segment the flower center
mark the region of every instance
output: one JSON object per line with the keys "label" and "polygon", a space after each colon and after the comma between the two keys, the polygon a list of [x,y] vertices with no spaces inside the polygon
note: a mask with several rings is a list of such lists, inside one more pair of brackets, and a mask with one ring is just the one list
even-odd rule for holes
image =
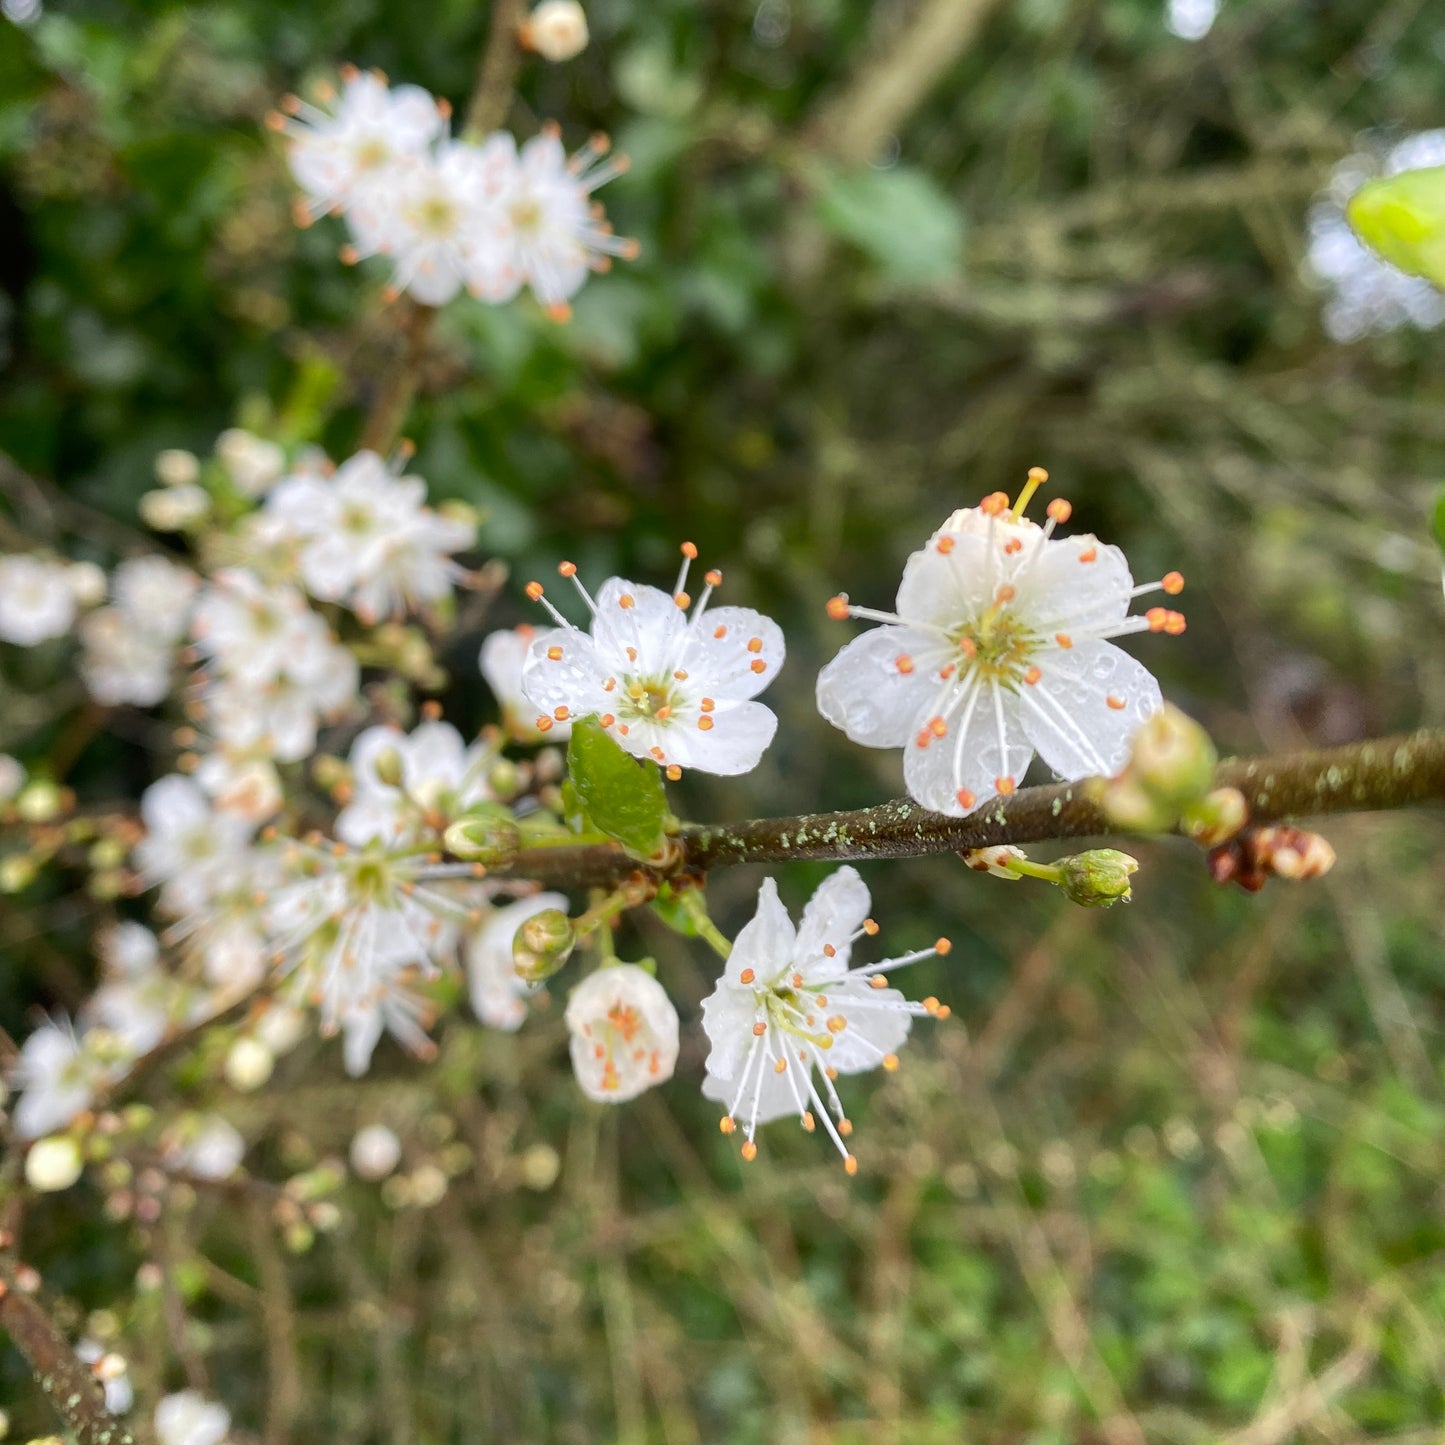
{"label": "flower center", "polygon": [[628,679],[625,688],[625,700],[622,705],[624,715],[633,718],[643,718],[661,722],[666,721],[681,704],[680,698],[670,679],[657,679],[635,678]]}
{"label": "flower center", "polygon": [[983,679],[1012,685],[1021,678],[1038,643],[1037,635],[1014,613],[1005,606],[995,604],[978,617],[951,630],[950,638],[960,651],[960,672],[970,669]]}
{"label": "flower center", "polygon": [[641,1026],[641,1019],[636,1009],[622,1003],[614,1003],[607,1013],[606,1017],[608,1022],[625,1043],[630,1043]]}
{"label": "flower center", "polygon": [[354,150],[354,162],[358,170],[370,170],[379,168],[385,165],[390,157],[389,147],[380,138],[372,137],[360,143]]}
{"label": "flower center", "polygon": [[514,227],[521,231],[534,232],[540,228],[542,217],[542,210],[538,202],[530,198],[524,198],[513,203],[510,209],[510,216]]}
{"label": "flower center", "polygon": [[450,234],[456,227],[456,209],[450,201],[440,196],[432,196],[421,202],[416,211],[417,224],[420,229],[438,235]]}

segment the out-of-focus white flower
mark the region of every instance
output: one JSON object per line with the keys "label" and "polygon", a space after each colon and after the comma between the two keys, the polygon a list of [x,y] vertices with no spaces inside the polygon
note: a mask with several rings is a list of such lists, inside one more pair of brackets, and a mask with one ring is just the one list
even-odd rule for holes
{"label": "out-of-focus white flower", "polygon": [[67,580],[73,599],[78,607],[92,607],[103,601],[107,592],[107,581],[105,571],[92,561],[71,562],[67,568]]}
{"label": "out-of-focus white flower", "polygon": [[204,757],[195,772],[195,779],[211,797],[218,810],[233,814],[251,824],[264,822],[280,811],[284,798],[279,775],[274,764],[267,758],[236,756],[223,750],[210,753]]}
{"label": "out-of-focus white flower", "polygon": [[246,1144],[243,1136],[229,1121],[217,1114],[208,1114],[187,1121],[182,1129],[162,1147],[166,1162],[172,1168],[209,1180],[224,1180],[234,1174],[244,1156]]}
{"label": "out-of-focus white flower", "polygon": [[1359,241],[1345,216],[1345,205],[1353,194],[1372,177],[1445,164],[1445,129],[1409,135],[1381,156],[1364,152],[1352,155],[1335,167],[1329,186],[1308,212],[1309,247],[1306,264],[1312,277],[1324,283],[1330,293],[1323,312],[1324,328],[1334,340],[1347,343],[1406,326],[1427,330],[1445,324],[1445,297],[1431,282],[1399,271]]}
{"label": "out-of-focus white flower", "polygon": [[597,969],[572,990],[565,1016],[569,1032],[571,1057],[578,1084],[591,1099],[609,1103],[623,1102],[672,1077],[679,1049],[678,1012],[655,977],[635,964],[620,964]]}
{"label": "out-of-focus white flower", "polygon": [[540,582],[528,584],[528,596],[543,602],[562,630],[533,640],[523,672],[522,690],[539,711],[536,726],[545,733],[556,723],[593,715],[629,754],[663,763],[674,778],[683,767],[730,776],[755,768],[776,730],[777,716],[753,698],[767,686],[785,658],[784,639],[776,623],[758,612],[738,607],[707,608],[721,574],[708,572],[705,588],[689,617],[686,573],[697,548],[684,544],[684,564],[672,594],[616,578],[606,580],[594,601],[577,579],[575,566],[564,562],[558,570],[574,582],[593,615],[590,636],[572,625],[544,599]]}
{"label": "out-of-focus white flower", "polygon": [[200,486],[165,487],[144,493],[138,501],[137,510],[143,522],[155,531],[164,532],[183,531],[205,517],[211,509],[211,496]]}
{"label": "out-of-focus white flower", "polygon": [[83,1171],[83,1159],[77,1142],[68,1136],[58,1135],[37,1140],[27,1152],[25,1160],[25,1177],[30,1186],[40,1192],[58,1192],[69,1188],[77,1182]]}
{"label": "out-of-focus white flower", "polygon": [[[1127,760],[1133,733],[1163,704],[1157,683],[1144,667],[1106,640],[1135,631],[1182,631],[1182,616],[1157,606],[1141,616],[1129,616],[1132,598],[1159,589],[1175,594],[1184,584],[1177,572],[1156,583],[1135,587],[1122,552],[1087,535],[1056,540],[1053,528],[1071,512],[1060,498],[1050,504],[1048,524],[1041,528],[1010,509],[1005,494],[995,493],[980,505],[956,512],[907,563],[894,614],[850,605],[844,596],[830,602],[830,615],[878,621],[885,624],[848,644],[818,677],[817,700],[821,714],[855,741],[876,748],[905,748],[904,779],[912,798],[935,811],[960,817],[1015,789],[1036,750],[1063,779],[1114,774]],[[1030,492],[1047,474],[1031,473]]]}
{"label": "out-of-focus white flower", "polygon": [[237,489],[247,496],[253,498],[262,496],[282,477],[286,469],[286,454],[277,443],[266,440],[240,428],[231,428],[221,434],[216,443],[216,455]]}
{"label": "out-of-focus white flower", "polygon": [[537,990],[518,976],[513,962],[513,942],[518,929],[531,916],[550,909],[567,909],[567,898],[557,893],[539,893],[497,909],[469,937],[465,947],[470,999],[473,1011],[485,1025],[507,1031],[514,1031],[521,1026],[527,1014],[526,999]]}
{"label": "out-of-focus white flower", "polygon": [[[465,744],[459,732],[445,721],[424,722],[408,734],[383,725],[364,730],[355,740],[350,756],[354,795],[336,819],[335,834],[343,841],[358,847],[374,840],[390,845],[415,842],[443,833],[448,823],[472,804],[491,798],[485,776],[496,755],[482,743]],[[384,757],[397,771],[390,783],[382,778],[377,768]]]}
{"label": "out-of-focus white flower", "polygon": [[83,649],[80,671],[88,693],[98,702],[109,707],[122,705],[153,706],[162,701],[170,691],[176,650],[174,643],[150,633],[135,624],[117,606],[99,608],[84,619],[79,629]]}
{"label": "out-of-focus white flower", "polygon": [[162,1397],[155,1410],[154,1423],[159,1445],[221,1445],[230,1429],[230,1416],[224,1406],[208,1400],[197,1391],[187,1390]]}
{"label": "out-of-focus white flower", "polygon": [[68,1022],[47,1022],[30,1034],[22,1046],[9,1082],[23,1092],[13,1111],[14,1126],[21,1139],[33,1139],[63,1127],[89,1106],[104,1075],[104,1065],[85,1052]]}
{"label": "out-of-focus white flower", "polygon": [[154,469],[156,477],[164,486],[181,487],[193,485],[198,481],[200,473],[199,461],[195,454],[183,449],[171,448],[160,451],[155,460]]}
{"label": "out-of-focus white flower", "polygon": [[854,869],[844,866],[819,885],[796,930],[769,877],[760,888],[757,914],[739,934],[716,989],[703,1003],[703,1026],[711,1043],[703,1094],[727,1106],[721,1129],[730,1135],[740,1123],[745,1132],[744,1159],[756,1155],[756,1126],[793,1113],[811,1133],[819,1117],[852,1173],[857,1164],[844,1141],[853,1131],[832,1082],[840,1075],[895,1068],[914,1015],[947,1016],[935,998],[913,1004],[884,982],[886,972],[950,950],[946,939],[915,953],[856,968],[848,967],[853,942],[878,930],[868,917],[869,893]]}
{"label": "out-of-focus white flower", "polygon": [[0,558],[0,640],[23,646],[32,646],[66,634],[75,621],[76,603],[71,587],[69,565],[46,560],[29,554],[12,554]]}
{"label": "out-of-focus white flower", "polygon": [[401,1158],[401,1144],[395,1133],[385,1125],[374,1124],[362,1128],[353,1138],[350,1149],[350,1159],[353,1170],[360,1178],[370,1181],[382,1180],[393,1172]]}
{"label": "out-of-focus white flower", "polygon": [[[527,699],[522,688],[522,673],[531,645],[539,636],[538,629],[526,624],[514,628],[496,631],[486,637],[481,646],[479,664],[483,676],[498,702],[503,726],[510,736],[522,743],[537,743],[544,735],[535,727],[536,709]],[[571,723],[554,721],[546,733],[547,741],[561,743],[570,738]],[[548,631],[547,638],[560,637],[564,634]]]}
{"label": "out-of-focus white flower", "polygon": [[1179,38],[1189,41],[1197,41],[1203,39],[1213,27],[1220,9],[1220,0],[1167,0],[1166,27]]}
{"label": "out-of-focus white flower", "polygon": [[627,169],[626,158],[609,156],[607,139],[598,135],[569,159],[555,126],[547,126],[517,151],[512,136],[500,131],[485,142],[489,161],[507,181],[500,198],[501,227],[492,245],[478,246],[470,253],[469,290],[492,303],[512,299],[525,284],[558,320],[569,315],[568,302],[582,287],[592,271],[606,271],[615,257],[633,259],[638,253],[637,241],[616,236],[590,199],[595,191]]}
{"label": "out-of-focus white flower", "polygon": [[562,63],[574,58],[586,48],[589,37],[586,15],[577,0],[544,0],[533,9],[523,27],[523,42],[548,62]]}
{"label": "out-of-focus white flower", "polygon": [[8,803],[16,797],[24,786],[27,775],[25,768],[19,761],[9,754],[0,753],[0,803]]}
{"label": "out-of-focus white flower", "polygon": [[174,643],[185,633],[199,580],[189,569],[158,554],[125,560],[115,570],[111,589],[115,604],[127,620],[156,639]]}
{"label": "out-of-focus white flower", "polygon": [[75,1346],[75,1354],[79,1360],[91,1367],[91,1371],[102,1387],[106,1409],[113,1414],[123,1414],[130,1410],[134,1402],[134,1390],[128,1376],[127,1361],[117,1353],[108,1351],[97,1340],[83,1339]]}
{"label": "out-of-focus white flower", "polygon": [[141,798],[141,816],[148,832],[136,847],[136,859],[146,883],[162,885],[162,903],[173,912],[183,913],[203,906],[233,883],[234,874],[245,862],[253,829],[245,820],[217,811],[194,780],[180,775],[170,775],[147,787]]}
{"label": "out-of-focus white flower", "polygon": [[390,88],[378,72],[360,72],[350,67],[344,70],[340,95],[329,94],[322,98],[335,107],[328,111],[289,96],[283,103],[284,114],[272,118],[273,128],[287,135],[291,172],[309,200],[305,218],[365,202],[374,187],[387,185],[395,169],[424,156],[443,130],[444,116],[433,97],[419,87],[406,85]]}
{"label": "out-of-focus white flower", "polygon": [[449,596],[459,570],[450,556],[475,542],[475,524],[425,506],[426,484],[420,478],[401,476],[378,455],[365,450],[341,465],[331,477],[311,471],[290,475],[268,498],[264,516],[271,531],[298,543],[300,576],[311,595],[348,605],[367,622],[433,604]]}
{"label": "out-of-focus white flower", "polygon": [[274,1071],[275,1055],[263,1042],[255,1038],[244,1037],[237,1040],[228,1051],[223,1070],[227,1082],[240,1092],[252,1092],[264,1086]]}
{"label": "out-of-focus white flower", "polygon": [[116,978],[133,980],[147,976],[158,968],[160,956],[158,942],[152,931],[138,922],[123,920],[103,929],[96,938],[97,952],[107,973]]}
{"label": "out-of-focus white flower", "polygon": [[305,1011],[272,1001],[253,1026],[254,1036],[278,1057],[290,1052],[305,1037],[307,1030],[307,1020]]}

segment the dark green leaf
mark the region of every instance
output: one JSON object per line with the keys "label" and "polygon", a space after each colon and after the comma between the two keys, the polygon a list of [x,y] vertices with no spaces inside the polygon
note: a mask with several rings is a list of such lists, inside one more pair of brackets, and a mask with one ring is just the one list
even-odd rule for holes
{"label": "dark green leaf", "polygon": [[621,843],[631,855],[643,860],[656,854],[663,846],[669,812],[661,776],[654,764],[640,762],[624,752],[593,717],[575,721],[567,753],[571,783],[594,827]]}

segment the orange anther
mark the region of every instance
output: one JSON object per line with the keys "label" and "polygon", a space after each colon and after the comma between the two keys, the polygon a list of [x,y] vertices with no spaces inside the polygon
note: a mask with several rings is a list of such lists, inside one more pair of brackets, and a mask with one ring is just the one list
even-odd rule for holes
{"label": "orange anther", "polygon": [[861,926],[864,933],[869,936],[875,936],[879,931],[879,926],[875,920],[870,917],[864,919]]}
{"label": "orange anther", "polygon": [[996,778],[994,782],[997,794],[1006,796],[1012,794],[1016,788],[1015,779],[1007,774]]}
{"label": "orange anther", "polygon": [[835,957],[837,952],[836,947],[830,944],[824,944],[823,949],[824,955],[829,958]]}
{"label": "orange anther", "polygon": [[922,750],[927,748],[933,740],[933,734],[926,728],[919,731],[915,738],[915,746]]}
{"label": "orange anther", "polygon": [[800,1119],[802,1126],[806,1132],[814,1132],[815,1128],[815,1120],[811,1111],[804,1111]]}
{"label": "orange anther", "polygon": [[887,1053],[883,1058],[882,1065],[885,1070],[890,1072],[895,1071],[899,1068],[900,1061],[897,1055],[893,1053]]}
{"label": "orange anther", "polygon": [[526,586],[525,593],[528,598],[533,601],[539,600],[544,594],[544,589],[541,583],[536,581],[531,581]]}
{"label": "orange anther", "polygon": [[725,1135],[730,1135],[735,1131],[736,1127],[735,1120],[730,1116],[725,1116],[719,1120],[719,1131]]}
{"label": "orange anther", "polygon": [[1049,503],[1046,509],[1046,516],[1060,526],[1068,521],[1072,514],[1072,504],[1064,498],[1054,498]]}
{"label": "orange anther", "polygon": [[1010,538],[1004,545],[1003,549],[1006,554],[1012,555],[1017,553],[1022,550],[1022,541],[1017,538]]}
{"label": "orange anther", "polygon": [[709,697],[705,697],[700,700],[699,706],[701,711],[705,713],[711,713],[715,708],[715,701]]}
{"label": "orange anther", "polygon": [[741,973],[739,977],[742,984],[747,985],[753,983],[756,976],[754,970],[750,968],[745,968]]}
{"label": "orange anther", "polygon": [[1122,711],[1126,706],[1126,700],[1112,694],[1106,696],[1106,704],[1111,710]]}
{"label": "orange anther", "polygon": [[691,595],[684,591],[680,591],[674,595],[673,600],[676,606],[685,611],[691,604]]}
{"label": "orange anther", "polygon": [[1055,642],[1061,649],[1068,650],[1072,648],[1073,644],[1071,637],[1066,633],[1060,632],[1055,634]]}
{"label": "orange anther", "polygon": [[774,1074],[780,1075],[786,1072],[787,1064],[785,1057],[781,1057],[774,1063]]}
{"label": "orange anther", "polygon": [[1182,613],[1175,612],[1169,612],[1164,631],[1170,635],[1180,635],[1186,630],[1186,621]]}
{"label": "orange anther", "polygon": [[688,674],[685,670],[679,669],[674,671],[673,675],[675,679],[682,681],[688,679]]}
{"label": "orange anther", "polygon": [[858,1161],[850,1152],[845,1158],[844,1162],[845,1172],[850,1176],[854,1176],[858,1171]]}
{"label": "orange anther", "polygon": [[727,635],[727,629],[726,625],[720,625],[715,628],[713,635],[715,640],[722,640]]}
{"label": "orange anther", "polygon": [[546,655],[548,659],[555,662],[562,660],[563,654],[563,649],[559,646],[552,646],[547,649]]}
{"label": "orange anther", "polygon": [[570,578],[574,576],[578,570],[575,563],[564,560],[558,564],[557,570],[560,575],[565,578]]}
{"label": "orange anther", "polygon": [[715,588],[721,585],[723,580],[721,570],[713,569],[705,573],[705,582],[710,586]]}
{"label": "orange anther", "polygon": [[763,1036],[766,1032],[767,1026],[765,1022],[759,1021],[753,1025],[752,1030],[754,1036],[759,1037]]}
{"label": "orange anther", "polygon": [[1147,610],[1144,615],[1151,632],[1160,632],[1166,629],[1169,616],[1169,611],[1161,606],[1156,606]]}
{"label": "orange anther", "polygon": [[649,749],[649,754],[657,761],[662,763],[665,759],[665,755],[663,749],[659,746],[654,746]]}
{"label": "orange anther", "polygon": [[679,765],[674,764],[666,766],[665,775],[669,781],[677,781],[681,779],[682,774],[682,770]]}
{"label": "orange anther", "polygon": [[1185,583],[1183,575],[1177,571],[1171,571],[1164,576],[1161,582],[1162,589],[1169,595],[1177,595],[1183,590]]}
{"label": "orange anther", "polygon": [[966,810],[970,810],[975,806],[976,800],[975,794],[969,790],[965,788],[958,790],[956,794],[956,800],[960,806]]}
{"label": "orange anther", "polygon": [[935,737],[941,738],[947,734],[947,726],[945,720],[940,716],[936,716],[929,720],[928,727]]}
{"label": "orange anther", "polygon": [[680,545],[680,550],[683,555],[690,560],[695,560],[698,555],[698,550],[695,544],[690,541],[685,541]]}
{"label": "orange anther", "polygon": [[1078,554],[1078,562],[1086,564],[1096,562],[1098,554],[1096,546],[1091,546]]}
{"label": "orange anther", "polygon": [[830,598],[826,606],[827,615],[834,620],[846,620],[849,615],[849,605],[847,599],[842,594]]}
{"label": "orange anther", "polygon": [[536,719],[535,726],[537,731],[544,733],[551,730],[554,725],[553,719],[545,715],[541,715]]}
{"label": "orange anther", "polygon": [[656,709],[654,716],[657,721],[665,721],[672,715],[672,708],[668,705],[664,705]]}
{"label": "orange anther", "polygon": [[941,937],[935,941],[934,950],[939,956],[946,956],[951,952],[952,946],[951,941],[946,937]]}
{"label": "orange anther", "polygon": [[751,670],[757,674],[761,674],[766,670],[767,664],[763,659],[757,657],[750,665]]}
{"label": "orange anther", "polygon": [[938,538],[936,545],[936,550],[942,555],[948,556],[954,549],[956,545],[956,539],[950,535],[946,535]]}
{"label": "orange anther", "polygon": [[869,980],[869,986],[875,990],[879,990],[888,987],[888,983],[886,977],[881,974],[873,975]]}
{"label": "orange anther", "polygon": [[914,664],[912,658],[906,654],[900,654],[895,660],[895,665],[898,672],[905,675],[913,673],[914,669]]}
{"label": "orange anther", "polygon": [[610,713],[603,713],[598,720],[600,725],[604,728],[612,727],[616,720],[614,715]]}
{"label": "orange anther", "polygon": [[624,610],[629,609],[635,606],[635,598],[630,594],[622,594],[618,599],[618,604],[620,608]]}
{"label": "orange anther", "polygon": [[1012,601],[1016,596],[1016,590],[1011,584],[1005,584],[998,587],[995,597],[996,603],[1002,604]]}
{"label": "orange anther", "polygon": [[1038,683],[1042,676],[1040,668],[1035,665],[1029,667],[1023,675],[1023,681],[1027,684],[1032,686]]}
{"label": "orange anther", "polygon": [[997,516],[1008,510],[1010,504],[1007,494],[1001,491],[995,491],[982,499],[978,509],[988,516]]}
{"label": "orange anther", "polygon": [[761,638],[753,637],[748,640],[746,644],[747,651],[754,654],[760,653],[764,644]]}
{"label": "orange anther", "polygon": [[707,714],[704,714],[697,719],[697,726],[699,730],[708,731],[714,727],[715,721],[713,717]]}
{"label": "orange anther", "polygon": [[751,1162],[756,1158],[757,1152],[757,1145],[751,1140],[747,1140],[741,1147],[741,1155],[744,1161]]}
{"label": "orange anther", "polygon": [[569,709],[564,705],[554,709],[553,717],[559,722],[567,720],[569,715]]}

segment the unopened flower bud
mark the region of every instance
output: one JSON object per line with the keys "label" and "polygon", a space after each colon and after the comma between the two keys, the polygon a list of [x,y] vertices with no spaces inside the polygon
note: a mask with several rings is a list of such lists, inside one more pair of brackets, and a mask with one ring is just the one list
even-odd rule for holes
{"label": "unopened flower bud", "polygon": [[44,823],[52,821],[62,812],[64,804],[64,793],[54,782],[42,779],[35,779],[25,786],[16,799],[16,808],[19,815],[24,821],[31,823]]}
{"label": "unopened flower bud", "polygon": [[1217,753],[1207,733],[1200,725],[1172,706],[1166,705],[1143,725],[1134,736],[1131,757],[1125,774],[1157,798],[1180,806],[1199,799],[1208,791],[1217,759]]}
{"label": "unopened flower bud", "polygon": [[66,573],[67,585],[75,602],[82,607],[96,606],[105,600],[109,588],[105,571],[93,562],[82,561],[69,564]]}
{"label": "unopened flower bud", "polygon": [[260,497],[282,476],[286,467],[285,452],[276,444],[259,438],[242,429],[232,428],[222,433],[216,444],[216,454],[238,489],[248,497]]}
{"label": "unopened flower bud", "polygon": [[37,878],[38,866],[30,854],[16,853],[0,859],[0,894],[15,894],[24,891]]}
{"label": "unopened flower bud", "polygon": [[0,753],[0,803],[6,803],[15,798],[25,784],[26,770],[18,760],[7,754]]}
{"label": "unopened flower bud", "polygon": [[405,770],[400,751],[394,747],[387,747],[378,753],[373,764],[375,775],[380,782],[391,787],[401,787]]}
{"label": "unopened flower bud", "polygon": [[79,1146],[73,1138],[64,1134],[40,1139],[33,1144],[25,1158],[25,1177],[30,1186],[40,1192],[58,1192],[69,1188],[77,1182],[83,1169],[83,1160]]}
{"label": "unopened flower bud", "polygon": [[1062,859],[1058,864],[1063,876],[1059,887],[1073,902],[1090,907],[1107,907],[1131,897],[1130,877],[1138,868],[1138,861],[1132,857],[1115,849],[1096,849]]}
{"label": "unopened flower bud", "polygon": [[518,766],[510,759],[498,758],[492,765],[487,774],[488,785],[494,797],[503,801],[509,800],[517,795],[521,787],[522,781]]}
{"label": "unopened flower bud", "polygon": [[374,1124],[362,1128],[353,1138],[350,1149],[350,1159],[353,1170],[362,1179],[375,1181],[385,1178],[394,1171],[401,1158],[401,1144],[395,1133],[385,1125]]}
{"label": "unopened flower bud", "polygon": [[444,845],[449,852],[464,860],[478,862],[488,866],[502,866],[513,862],[521,850],[521,836],[515,821],[505,809],[489,807],[475,810],[470,815],[451,823],[444,835]]}
{"label": "unopened flower bud", "polygon": [[1006,845],[964,850],[960,855],[970,869],[1017,881],[1022,875],[1006,866],[1009,859],[1027,857],[1020,848]]}
{"label": "unopened flower bud", "polygon": [[240,1092],[252,1092],[262,1087],[271,1077],[275,1064],[275,1055],[265,1044],[253,1038],[240,1038],[233,1044],[227,1055],[224,1066],[224,1074],[228,1083]]}
{"label": "unopened flower bud", "polygon": [[542,0],[522,27],[523,42],[548,62],[561,63],[574,58],[584,50],[590,36],[585,13],[577,0]]}
{"label": "unopened flower bud", "polygon": [[1141,786],[1127,772],[1119,777],[1109,780],[1102,785],[1098,795],[1100,806],[1109,822],[1114,828],[1134,832],[1154,832],[1166,830],[1172,822],[1172,810],[1161,803]]}
{"label": "unopened flower bud", "polygon": [[181,487],[193,485],[198,480],[200,471],[198,458],[192,453],[184,449],[173,448],[160,451],[155,460],[154,469],[157,480],[167,487]]}
{"label": "unopened flower bud", "polygon": [[139,515],[146,525],[156,531],[169,532],[182,531],[204,517],[210,509],[210,496],[197,485],[153,490],[142,495],[138,503]]}
{"label": "unopened flower bud", "polygon": [[1228,787],[1213,790],[1198,803],[1185,811],[1185,824],[1189,836],[1203,847],[1213,848],[1233,837],[1244,827],[1249,815],[1248,804],[1243,794],[1236,788]]}
{"label": "unopened flower bud", "polygon": [[1322,835],[1292,827],[1281,826],[1257,830],[1255,837],[1255,848],[1261,859],[1275,875],[1293,882],[1321,876],[1334,866],[1336,855],[1332,846]]}
{"label": "unopened flower bud", "polygon": [[570,919],[559,909],[546,909],[527,918],[518,930],[513,942],[513,965],[518,976],[528,983],[540,982],[558,972],[565,964],[576,944],[576,936]]}

